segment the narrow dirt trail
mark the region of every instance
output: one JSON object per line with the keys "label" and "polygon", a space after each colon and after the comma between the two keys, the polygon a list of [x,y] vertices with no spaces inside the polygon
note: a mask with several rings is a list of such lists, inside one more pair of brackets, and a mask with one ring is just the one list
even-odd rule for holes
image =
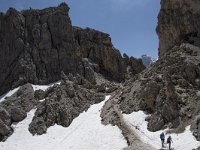
{"label": "narrow dirt trail", "polygon": [[119,106],[119,99],[118,99],[120,92],[120,90],[113,94],[113,95],[105,104],[102,109],[101,118],[102,116],[102,123],[106,125],[110,124],[115,125],[117,125],[121,130],[124,137],[127,141],[128,145],[129,146],[123,149],[125,150],[156,150],[156,149],[152,147],[152,146],[141,141],[140,137],[137,135],[133,128],[132,128],[125,122]]}

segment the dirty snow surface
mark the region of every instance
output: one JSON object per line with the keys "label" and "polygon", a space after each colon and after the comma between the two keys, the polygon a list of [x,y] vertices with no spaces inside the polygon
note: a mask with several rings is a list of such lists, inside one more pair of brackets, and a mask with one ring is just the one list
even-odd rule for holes
{"label": "dirty snow surface", "polygon": [[32,85],[34,91],[39,90],[43,90],[44,91],[48,89],[48,88],[53,86],[57,84],[60,85],[61,83],[61,81],[60,81],[47,85]]}
{"label": "dirty snow surface", "polygon": [[[43,90],[44,91],[48,89],[48,88],[53,86],[57,84],[60,85],[61,83],[61,81],[60,81],[47,85],[34,85],[32,84],[33,89],[34,91],[39,90]],[[21,87],[18,87],[16,88],[12,90],[11,90],[5,94],[1,96],[0,97],[0,103],[4,101],[6,98],[7,97],[9,97],[16,93],[19,89]]]}
{"label": "dirty snow surface", "polygon": [[119,150],[127,146],[126,140],[123,137],[120,130],[115,126],[114,127],[109,125],[105,126],[101,124],[100,111],[105,102],[110,98],[107,95],[104,101],[98,104],[93,105],[89,108],[87,112],[84,112],[74,119],[71,125],[67,128],[57,125],[53,126],[49,128],[46,134],[39,136],[33,136],[29,133],[28,129],[28,125],[29,125],[33,117],[35,110],[29,112],[26,119],[16,125],[13,125],[14,131],[13,135],[7,139],[7,141],[0,143],[0,150],[59,150]]}
{"label": "dirty snow surface", "polygon": [[[139,112],[134,112],[128,115],[125,114],[123,115],[125,120],[138,135],[141,139],[142,141],[151,145],[155,148],[159,149],[161,148],[160,135],[161,133],[166,131],[167,129],[162,131],[152,132],[148,131],[147,128],[147,123],[144,119],[148,116],[142,111],[137,111]],[[173,143],[172,144],[172,148],[175,150],[191,150],[199,147],[200,146],[200,142],[196,141],[190,130],[190,126],[189,126],[185,129],[184,133],[178,134],[170,134],[172,138]],[[166,139],[167,139],[169,135],[165,135]]]}

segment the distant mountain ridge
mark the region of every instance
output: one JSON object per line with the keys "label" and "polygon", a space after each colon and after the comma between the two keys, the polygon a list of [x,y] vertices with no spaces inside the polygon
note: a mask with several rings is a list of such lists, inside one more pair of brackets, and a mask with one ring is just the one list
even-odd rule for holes
{"label": "distant mountain ridge", "polygon": [[144,66],[148,68],[149,67],[154,63],[156,62],[156,59],[151,57],[152,56],[149,56],[145,54],[144,53],[141,57],[142,61],[144,65]]}

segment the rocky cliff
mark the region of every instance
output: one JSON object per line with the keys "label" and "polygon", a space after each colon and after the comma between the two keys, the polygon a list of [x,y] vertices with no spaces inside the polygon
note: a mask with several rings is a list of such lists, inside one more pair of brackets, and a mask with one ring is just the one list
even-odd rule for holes
{"label": "rocky cliff", "polygon": [[157,30],[159,38],[159,60],[149,68],[144,71],[130,80],[125,82],[124,89],[122,93],[119,97],[120,106],[122,111],[126,113],[130,113],[134,111],[143,110],[152,115],[146,119],[148,122],[148,130],[155,131],[168,127],[174,129],[179,132],[184,131],[185,127],[192,124],[191,128],[195,136],[199,141],[200,129],[199,117],[200,109],[200,99],[199,95],[200,89],[200,37],[199,33],[200,25],[200,1],[194,0],[186,1],[188,0],[161,0],[161,9],[158,18],[158,25]]}
{"label": "rocky cliff", "polygon": [[199,29],[200,23],[200,11],[199,7],[200,5],[200,1],[198,0],[161,0],[161,9],[158,18],[158,22],[157,31],[159,38],[159,56],[161,57],[175,45],[184,42],[184,40],[189,40],[191,44],[193,44],[197,46],[200,46],[200,27]]}
{"label": "rocky cliff", "polygon": [[[185,130],[182,128],[193,123],[198,117],[200,111],[199,107],[200,103],[199,91],[200,87],[200,48],[190,44],[181,44],[181,46],[176,46],[168,52],[152,66],[144,71],[136,77],[125,83],[125,88],[122,93],[120,97],[121,106],[121,110],[126,113],[130,113],[134,111],[143,110],[151,114],[151,117],[147,118],[149,122],[148,127],[150,131],[156,131],[166,127],[173,128],[179,127],[179,131]],[[196,126],[194,130],[196,132]]]}
{"label": "rocky cliff", "polygon": [[110,77],[110,79],[114,79],[120,81],[124,80],[124,68],[121,55],[119,51],[113,47],[109,34],[103,33],[90,28],[82,29],[78,27],[74,27],[74,36],[80,47],[80,51],[82,55],[83,58],[87,58],[91,61],[97,64],[100,72],[108,77]]}
{"label": "rocky cliff", "polygon": [[[19,12],[11,7],[5,14],[1,13],[0,16],[0,53],[1,51],[0,60],[1,65],[0,68],[0,94],[1,94],[16,86],[22,85],[27,82],[37,84],[46,84],[60,79],[61,70],[66,74],[70,73],[77,74],[77,73],[95,83],[93,76],[94,72],[99,72],[109,79],[117,81],[123,81],[125,78],[126,70],[127,66],[125,66],[121,54],[113,46],[109,35],[89,28],[83,29],[72,26],[71,21],[68,15],[69,7],[64,2],[57,7],[53,7],[41,10],[34,10],[32,9]],[[144,69],[144,67],[141,63],[141,61],[135,59],[136,66],[141,67],[140,71]]]}
{"label": "rocky cliff", "polygon": [[6,14],[1,14],[0,21],[0,48],[1,54],[0,58],[1,64],[0,71],[0,84],[1,88],[0,92],[1,94],[9,89],[13,86],[17,86],[25,83],[30,82],[38,84],[45,84],[49,82],[54,81],[59,79],[61,70],[74,73],[77,69],[78,63],[78,59],[75,54],[75,51],[78,51],[78,46],[73,37],[73,30],[70,19],[68,16],[69,7],[65,4],[62,4],[56,8],[52,8],[41,10],[28,10],[19,12],[14,9],[10,8]]}
{"label": "rocky cliff", "polygon": [[[0,13],[0,67],[0,95],[13,88],[22,85],[17,92],[0,103],[0,142],[13,133],[12,124],[23,120],[28,112],[36,106],[37,110],[29,129],[32,134],[42,134],[46,132],[48,127],[58,124],[67,127],[70,125],[74,118],[78,116],[81,112],[86,111],[93,103],[98,103],[104,99],[105,93],[111,93],[118,88],[114,83],[110,83],[107,79],[114,81],[123,81],[127,78],[131,77],[145,69],[141,60],[125,55],[122,57],[119,51],[114,47],[108,34],[89,28],[84,29],[72,26],[71,21],[68,15],[69,7],[64,2],[57,7],[53,7],[41,10],[36,10],[30,9],[19,12],[11,7],[5,14]],[[56,85],[45,91],[40,90],[34,91],[33,86],[29,83],[36,84],[47,84],[58,80],[62,80],[60,85]]]}

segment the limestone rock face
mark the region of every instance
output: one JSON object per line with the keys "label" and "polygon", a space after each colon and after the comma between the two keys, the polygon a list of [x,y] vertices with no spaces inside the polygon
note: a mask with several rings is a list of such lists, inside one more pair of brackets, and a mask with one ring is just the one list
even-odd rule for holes
{"label": "limestone rock face", "polygon": [[0,91],[1,94],[9,89],[23,84],[29,82],[37,84],[46,84],[55,80],[59,80],[61,71],[76,73],[77,65],[77,61],[74,53],[78,48],[76,42],[74,42],[73,33],[72,27],[70,19],[68,15],[69,8],[66,4],[62,3],[58,7],[54,7],[42,10],[32,10],[32,9],[19,12],[14,9],[9,9],[6,14],[1,14],[0,21],[0,41],[1,53],[0,60],[1,64],[0,73],[0,86],[2,87]]}
{"label": "limestone rock face", "polygon": [[168,52],[162,57],[152,66],[141,73],[136,77],[128,81],[126,81],[124,85],[125,87],[119,97],[121,104],[120,103],[121,110],[125,113],[130,113],[134,111],[143,110],[151,114],[150,118],[147,118],[148,122],[148,126],[149,130],[154,131],[160,130],[165,127],[174,128],[178,127],[181,128],[180,125],[183,127],[188,125],[199,115],[200,109],[199,93],[200,89],[199,85],[200,75],[200,48],[190,44],[181,44],[180,46],[176,46]]}
{"label": "limestone rock face", "polygon": [[193,44],[197,46],[200,46],[200,11],[199,7],[200,5],[200,1],[198,0],[161,0],[161,9],[158,18],[158,22],[157,31],[159,38],[159,56],[162,56],[174,46],[181,43],[185,40],[189,40],[191,44]]}
{"label": "limestone rock face", "polygon": [[[1,51],[0,60],[0,95],[14,87],[25,84],[27,82],[35,84],[47,84],[59,80],[61,71],[62,71],[66,74],[72,73],[73,74],[79,74],[95,84],[95,80],[93,76],[94,72],[99,72],[107,78],[117,81],[122,81],[125,79],[126,67],[124,65],[122,57],[118,50],[115,49],[112,44],[109,35],[89,28],[83,29],[72,26],[71,21],[68,15],[69,7],[64,2],[57,7],[53,7],[40,10],[29,9],[19,12],[11,7],[6,13],[7,14],[0,13],[0,53]],[[88,62],[85,61],[86,58]]]}
{"label": "limestone rock face", "polygon": [[112,79],[117,80],[124,80],[124,70],[123,66],[122,57],[119,51],[113,47],[110,36],[108,34],[94,30],[89,28],[83,29],[76,27],[74,27],[75,38],[78,42],[81,48],[82,58],[87,58],[92,61],[99,65],[100,71],[103,74],[112,77]]}

